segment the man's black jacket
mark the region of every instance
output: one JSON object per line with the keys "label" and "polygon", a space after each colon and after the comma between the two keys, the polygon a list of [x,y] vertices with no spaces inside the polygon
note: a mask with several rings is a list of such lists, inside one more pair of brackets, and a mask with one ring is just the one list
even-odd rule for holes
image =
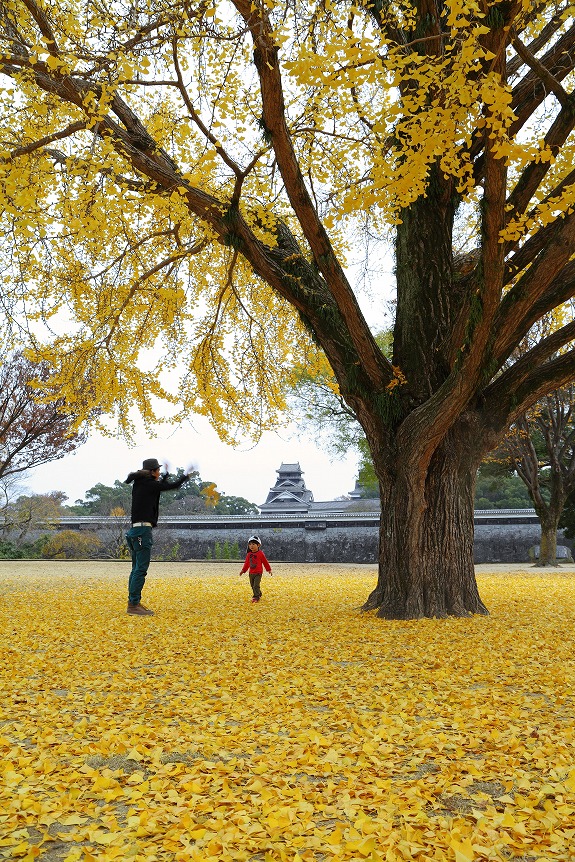
{"label": "man's black jacket", "polygon": [[133,482],[132,495],[131,522],[150,522],[154,528],[157,524],[159,513],[159,499],[162,492],[179,488],[190,476],[185,475],[176,480],[171,482],[166,479],[167,473],[158,480],[147,470],[140,470],[134,473],[130,473],[126,480],[127,484]]}

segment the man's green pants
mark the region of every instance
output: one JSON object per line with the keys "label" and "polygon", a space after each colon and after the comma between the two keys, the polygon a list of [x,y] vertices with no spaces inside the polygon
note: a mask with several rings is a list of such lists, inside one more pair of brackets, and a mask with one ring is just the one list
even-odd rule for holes
{"label": "man's green pants", "polygon": [[136,605],[141,602],[141,595],[151,558],[151,550],[153,545],[152,528],[144,526],[130,528],[126,535],[127,544],[131,554],[132,562],[132,568],[129,579],[128,592],[128,598],[129,604]]}

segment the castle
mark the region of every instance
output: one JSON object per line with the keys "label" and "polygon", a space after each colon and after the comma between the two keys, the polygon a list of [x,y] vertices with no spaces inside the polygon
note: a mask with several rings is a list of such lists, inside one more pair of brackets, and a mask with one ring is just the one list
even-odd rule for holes
{"label": "castle", "polygon": [[[379,499],[362,500],[362,488],[357,480],[354,489],[345,496],[339,499],[328,501],[316,502],[312,492],[306,487],[300,463],[295,463],[282,463],[276,472],[278,475],[275,485],[271,487],[265,502],[258,506],[262,515],[297,514],[335,514],[368,509],[373,512],[379,511]],[[357,502],[363,500],[361,504]]]}

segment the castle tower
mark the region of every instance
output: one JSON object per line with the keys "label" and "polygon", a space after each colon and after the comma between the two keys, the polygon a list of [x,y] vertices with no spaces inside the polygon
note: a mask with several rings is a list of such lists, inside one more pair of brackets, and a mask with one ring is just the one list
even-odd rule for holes
{"label": "castle tower", "polygon": [[278,477],[274,486],[270,489],[266,501],[259,507],[262,514],[284,513],[289,514],[296,513],[307,513],[314,498],[312,492],[306,488],[299,462],[294,464],[282,464],[277,472]]}

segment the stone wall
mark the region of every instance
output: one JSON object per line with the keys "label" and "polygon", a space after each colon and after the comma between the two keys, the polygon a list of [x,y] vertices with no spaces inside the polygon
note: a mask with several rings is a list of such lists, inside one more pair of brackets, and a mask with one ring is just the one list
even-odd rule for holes
{"label": "stone wall", "polygon": [[[475,524],[474,551],[474,558],[476,563],[486,563],[527,562],[529,558],[529,549],[540,542],[541,531],[538,522],[531,524]],[[558,535],[558,541],[564,542],[561,531]]]}
{"label": "stone wall", "polygon": [[262,548],[270,560],[300,562],[374,562],[377,558],[378,529],[371,525],[337,525],[321,528],[317,527],[311,529],[297,525],[255,526],[250,531],[232,526],[225,528],[190,529],[166,524],[159,526],[155,536],[155,545],[164,549],[178,541],[183,557],[190,559],[205,559],[209,550],[212,555],[217,541],[221,546],[226,540],[230,545],[237,542],[242,560],[245,556],[247,539],[252,532],[258,533],[262,541]]}
{"label": "stone wall", "polygon": [[[260,535],[266,555],[272,561],[313,562],[373,562],[377,560],[379,513],[349,513],[344,515],[220,516],[209,518],[192,518],[181,516],[163,519],[154,532],[154,555],[179,559],[206,559],[209,553],[213,556],[216,543],[238,544],[242,560],[245,553],[247,538],[253,533]],[[529,549],[540,542],[539,522],[532,510],[493,510],[475,514],[475,559],[477,563],[494,562],[527,562]],[[127,526],[119,524],[117,519],[91,517],[63,518],[58,529],[91,530],[104,537]],[[558,542],[569,545],[559,532]]]}

